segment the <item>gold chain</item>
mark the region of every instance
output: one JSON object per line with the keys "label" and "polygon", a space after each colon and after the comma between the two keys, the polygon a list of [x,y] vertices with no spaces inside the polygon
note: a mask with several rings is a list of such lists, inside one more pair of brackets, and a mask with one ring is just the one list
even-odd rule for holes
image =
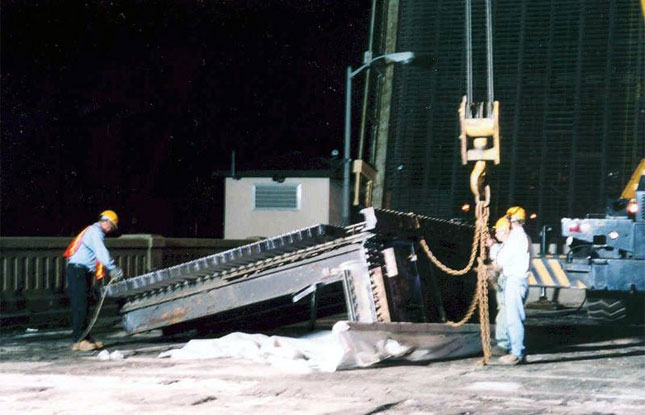
{"label": "gold chain", "polygon": [[[488,288],[485,261],[487,259],[486,246],[486,242],[489,236],[488,226],[489,214],[489,204],[485,201],[476,200],[476,209],[475,213],[476,219],[474,236],[471,248],[471,253],[469,261],[465,268],[458,270],[451,269],[439,261],[429,248],[424,238],[420,237],[420,244],[431,261],[443,271],[450,275],[457,276],[466,274],[472,268],[478,246],[479,250],[477,273],[477,284],[476,291],[465,315],[461,320],[457,322],[449,321],[445,323],[452,327],[459,327],[466,323],[474,315],[475,308],[479,307],[480,332],[484,357],[481,363],[484,365],[488,364],[490,359],[490,331],[488,301]],[[409,214],[415,219],[415,228],[420,229],[418,218],[412,213]]]}
{"label": "gold chain", "polygon": [[[423,237],[421,235],[419,242],[429,259],[439,268],[447,274],[457,276],[464,275],[469,272],[472,267],[474,262],[479,240],[480,229],[477,225],[475,228],[469,261],[465,267],[460,270],[456,270],[449,267],[440,262],[436,256],[432,252]],[[419,229],[420,227],[418,219],[415,215],[414,217],[415,223],[415,228]]]}

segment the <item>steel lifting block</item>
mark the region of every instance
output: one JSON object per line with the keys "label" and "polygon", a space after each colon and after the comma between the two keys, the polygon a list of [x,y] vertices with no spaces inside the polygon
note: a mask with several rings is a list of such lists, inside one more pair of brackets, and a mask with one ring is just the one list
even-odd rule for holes
{"label": "steel lifting block", "polygon": [[[468,99],[464,96],[462,100],[458,111],[460,120],[460,133],[462,164],[466,165],[468,161],[494,161],[495,164],[499,164],[500,160],[499,141],[499,102],[494,100],[492,113],[487,117],[481,117],[471,118],[470,111],[466,108]],[[489,146],[489,139],[492,139],[492,146]],[[469,146],[469,141],[473,142]]]}

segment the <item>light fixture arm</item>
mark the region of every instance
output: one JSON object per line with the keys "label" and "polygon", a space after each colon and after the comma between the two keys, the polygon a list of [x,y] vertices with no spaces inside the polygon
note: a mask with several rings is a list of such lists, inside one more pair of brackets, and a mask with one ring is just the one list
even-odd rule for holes
{"label": "light fixture arm", "polygon": [[393,53],[381,55],[374,58],[365,63],[361,66],[355,70],[350,72],[349,76],[352,78],[359,73],[365,69],[369,67],[378,60],[382,60],[389,61],[388,63],[408,63],[413,60],[415,56],[413,52],[399,52],[397,53]]}

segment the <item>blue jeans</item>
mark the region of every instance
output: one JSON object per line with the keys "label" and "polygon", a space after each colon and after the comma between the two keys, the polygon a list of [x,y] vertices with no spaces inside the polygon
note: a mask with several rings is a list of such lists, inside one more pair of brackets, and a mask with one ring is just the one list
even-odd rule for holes
{"label": "blue jeans", "polygon": [[504,286],[504,311],[506,323],[506,332],[510,345],[510,353],[520,358],[524,358],[524,328],[525,314],[524,305],[528,292],[528,283],[527,278],[519,277],[507,277]]}
{"label": "blue jeans", "polygon": [[[504,293],[503,289],[500,285],[496,290],[497,313],[495,320],[495,335],[496,345],[501,348],[508,350],[510,349],[510,344],[507,333],[507,329],[505,313],[504,300]],[[501,280],[502,276],[499,277]]]}

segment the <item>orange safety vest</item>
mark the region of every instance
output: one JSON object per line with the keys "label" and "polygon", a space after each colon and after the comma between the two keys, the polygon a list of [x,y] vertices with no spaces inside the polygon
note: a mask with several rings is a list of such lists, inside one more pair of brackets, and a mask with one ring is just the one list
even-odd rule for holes
{"label": "orange safety vest", "polygon": [[[62,255],[67,259],[68,259],[77,252],[81,245],[81,242],[84,235],[89,228],[88,226],[71,242]],[[103,265],[98,261],[96,261],[96,265],[95,276],[96,280],[101,280],[105,275],[105,269]]]}

